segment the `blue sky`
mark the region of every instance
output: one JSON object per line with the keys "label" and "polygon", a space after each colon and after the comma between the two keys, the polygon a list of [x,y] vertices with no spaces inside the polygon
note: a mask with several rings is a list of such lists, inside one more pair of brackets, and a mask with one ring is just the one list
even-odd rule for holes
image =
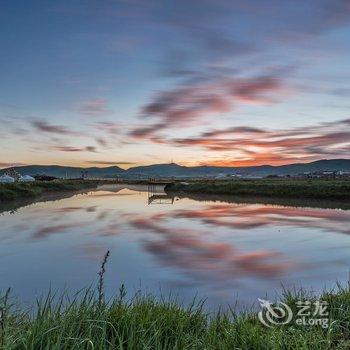
{"label": "blue sky", "polygon": [[349,110],[350,80],[350,2],[345,0],[248,1],[210,0],[145,1],[137,0],[31,1],[5,0],[0,3],[0,122],[0,167],[16,164],[58,164],[88,166],[120,165],[126,167],[136,165],[174,161],[184,165],[206,164],[229,165],[280,164],[329,158],[350,158]]}

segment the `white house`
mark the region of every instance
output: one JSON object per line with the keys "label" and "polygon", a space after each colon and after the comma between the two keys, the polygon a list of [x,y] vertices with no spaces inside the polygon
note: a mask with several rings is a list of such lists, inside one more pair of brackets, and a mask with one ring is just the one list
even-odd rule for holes
{"label": "white house", "polygon": [[12,177],[7,175],[4,175],[0,176],[0,183],[14,183],[15,181],[16,180]]}
{"label": "white house", "polygon": [[18,181],[21,182],[34,182],[35,180],[36,179],[28,175],[23,175],[25,176],[21,176]]}

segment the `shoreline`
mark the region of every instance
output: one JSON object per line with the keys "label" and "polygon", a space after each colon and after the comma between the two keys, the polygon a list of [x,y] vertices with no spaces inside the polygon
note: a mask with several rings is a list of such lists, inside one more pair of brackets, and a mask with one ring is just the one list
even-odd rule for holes
{"label": "shoreline", "polygon": [[241,204],[257,204],[288,207],[313,208],[320,209],[350,210],[350,201],[335,199],[321,199],[276,197],[247,195],[214,194],[187,192],[181,191],[183,192],[169,192],[169,194],[181,199],[185,198],[201,202],[207,202],[209,201],[222,203]]}
{"label": "shoreline", "polygon": [[115,179],[67,179],[69,180],[57,179],[59,180],[47,181],[24,182],[6,183],[0,183],[0,204],[8,203],[12,201],[21,200],[19,199],[37,198],[48,193],[71,192],[86,189],[95,189],[100,186],[105,185],[148,185],[150,181],[146,180],[133,179],[120,181]]}
{"label": "shoreline", "polygon": [[181,182],[177,183],[173,183],[165,186],[164,191],[169,194],[180,195],[184,194],[213,195],[219,195],[245,197],[262,197],[279,200],[283,199],[300,200],[304,199],[311,200],[340,200],[345,202],[350,201],[350,181],[334,180],[279,180],[264,179],[260,180],[235,180],[227,181],[223,180],[209,181],[197,181],[186,183]]}
{"label": "shoreline", "polygon": [[[220,181],[212,182],[197,181],[186,185],[179,182],[165,186],[164,191],[168,194],[180,198],[186,198],[198,201],[209,201],[230,203],[263,204],[277,205],[299,207],[303,207],[350,210],[350,195],[345,192],[345,198],[343,193],[340,199],[336,196],[330,197],[320,197],[287,196],[265,195],[250,193],[243,194],[238,191],[234,192],[226,191],[226,187],[225,182]],[[133,187],[144,186],[144,190],[147,191],[148,182],[140,180],[117,182],[114,180],[63,180],[54,182],[41,182],[31,183],[0,184],[0,213],[14,210],[38,202],[43,202],[53,200],[57,200],[78,194],[96,190],[99,188],[104,189],[105,186],[118,186]],[[219,191],[213,192],[222,183],[222,188],[219,187]],[[8,188],[12,193],[8,195]],[[350,187],[350,180],[347,185]],[[203,184],[207,187],[203,189]],[[252,188],[254,193],[254,185]]]}
{"label": "shoreline", "polygon": [[4,204],[12,202],[17,200],[32,199],[38,198],[41,196],[48,194],[62,193],[78,191],[86,189],[92,189],[96,188],[100,185],[105,183],[104,181],[96,180],[62,180],[58,181],[38,181],[26,183],[18,183],[0,184],[0,204]]}

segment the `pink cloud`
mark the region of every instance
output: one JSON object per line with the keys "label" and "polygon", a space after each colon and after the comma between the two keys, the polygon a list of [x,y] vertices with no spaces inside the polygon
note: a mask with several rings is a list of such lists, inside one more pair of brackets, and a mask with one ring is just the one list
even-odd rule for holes
{"label": "pink cloud", "polygon": [[284,164],[289,162],[302,161],[309,161],[327,157],[348,157],[350,150],[350,130],[348,132],[349,120],[348,119],[330,123],[325,123],[308,127],[279,130],[258,129],[247,127],[234,127],[230,128],[213,130],[203,133],[197,137],[192,137],[180,139],[167,140],[168,143],[177,146],[186,147],[199,147],[210,151],[233,152],[242,156],[229,159],[221,159],[211,162],[212,165],[233,166],[239,166],[265,164]]}
{"label": "pink cloud", "polygon": [[24,166],[28,164],[22,163],[14,163],[4,162],[0,162],[0,168],[6,168],[11,167]]}
{"label": "pink cloud", "polygon": [[73,131],[64,126],[60,125],[54,125],[40,119],[36,119],[31,122],[32,126],[39,131],[46,133],[54,134],[67,135],[79,135],[79,133]]}
{"label": "pink cloud", "polygon": [[151,118],[156,120],[150,124],[137,127],[130,132],[131,136],[141,139],[144,138],[157,138],[157,132],[167,129],[171,129],[173,126],[180,127],[184,127],[198,122],[212,114],[216,114],[227,113],[233,109],[235,104],[258,103],[270,103],[278,101],[280,97],[284,95],[286,89],[281,79],[271,76],[263,76],[247,79],[223,79],[216,81],[207,81],[203,83],[181,87],[173,90],[158,93],[155,97],[152,102],[142,108],[141,113],[145,118]]}
{"label": "pink cloud", "polygon": [[96,98],[83,102],[79,108],[79,112],[83,115],[95,117],[100,116],[111,114],[112,112],[107,106],[107,101],[104,99]]}
{"label": "pink cloud", "polygon": [[53,150],[63,152],[90,152],[94,153],[97,152],[96,147],[94,146],[79,147],[63,146],[54,146],[50,148]]}

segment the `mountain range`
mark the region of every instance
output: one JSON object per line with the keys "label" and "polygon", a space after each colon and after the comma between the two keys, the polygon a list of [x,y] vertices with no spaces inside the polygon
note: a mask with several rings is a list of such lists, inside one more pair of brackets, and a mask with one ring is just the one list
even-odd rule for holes
{"label": "mountain range", "polygon": [[[15,170],[21,174],[36,175],[41,175],[43,174],[63,178],[74,178],[81,177],[82,171],[87,172],[87,175],[93,177],[103,177],[112,178],[116,177],[133,178],[160,177],[196,177],[215,176],[235,174],[258,176],[277,175],[285,175],[287,174],[294,175],[306,172],[327,171],[350,171],[350,159],[333,159],[329,160],[321,160],[308,163],[296,163],[278,166],[264,165],[259,166],[239,167],[200,166],[187,167],[179,165],[175,163],[165,164],[157,164],[133,167],[126,170],[117,166],[103,167],[90,167],[86,168],[78,167],[71,167],[55,165],[31,165],[14,167]],[[0,175],[7,171],[12,168],[0,169]]]}

